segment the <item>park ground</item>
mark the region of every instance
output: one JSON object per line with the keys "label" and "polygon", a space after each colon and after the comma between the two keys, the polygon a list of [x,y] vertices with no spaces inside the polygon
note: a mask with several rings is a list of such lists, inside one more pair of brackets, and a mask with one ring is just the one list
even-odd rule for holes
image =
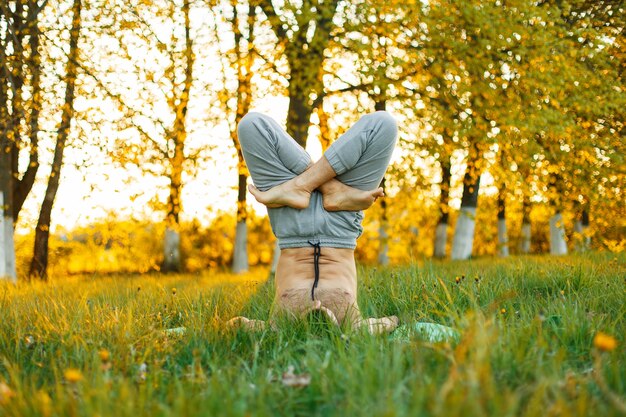
{"label": "park ground", "polygon": [[47,283],[0,285],[0,416],[307,416],[619,416],[626,400],[626,254],[598,253],[565,257],[519,257],[452,262],[419,261],[409,265],[385,268],[359,267],[359,302],[367,316],[398,315],[404,330],[414,322],[434,322],[457,328],[460,339],[434,343],[407,332],[381,336],[339,330],[312,320],[282,324],[280,330],[249,333],[225,329],[224,321],[236,315],[268,319],[274,285],[265,268],[239,276],[212,271],[191,275],[129,275],[54,277]]}

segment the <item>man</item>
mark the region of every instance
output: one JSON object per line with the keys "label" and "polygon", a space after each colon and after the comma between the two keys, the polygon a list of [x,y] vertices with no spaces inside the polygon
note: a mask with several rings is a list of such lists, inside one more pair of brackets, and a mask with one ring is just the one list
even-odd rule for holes
{"label": "man", "polygon": [[[357,302],[357,279],[354,251],[357,239],[362,232],[362,211],[370,207],[384,192],[379,186],[390,160],[397,138],[397,123],[388,112],[379,111],[364,116],[328,148],[320,160],[313,164],[308,153],[271,118],[259,113],[248,113],[238,125],[238,135],[244,157],[254,183],[249,189],[256,199],[267,206],[271,225],[281,250],[275,277],[276,289],[275,304],[277,311],[300,316],[312,310],[319,310],[335,323],[355,327],[366,326],[371,333],[390,331],[397,327],[397,316],[362,319]],[[229,320],[229,325],[260,329],[265,328],[265,322],[239,317]]]}

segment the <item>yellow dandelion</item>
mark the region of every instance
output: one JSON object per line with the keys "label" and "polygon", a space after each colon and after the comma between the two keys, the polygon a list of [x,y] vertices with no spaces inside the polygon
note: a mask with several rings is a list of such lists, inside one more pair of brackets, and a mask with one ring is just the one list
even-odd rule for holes
{"label": "yellow dandelion", "polygon": [[617,346],[617,340],[613,336],[606,334],[602,332],[598,332],[594,337],[593,341],[593,345],[599,350],[605,352],[613,351]]}
{"label": "yellow dandelion", "polygon": [[6,404],[16,395],[14,391],[5,383],[4,382],[0,382],[0,405],[2,405]]}
{"label": "yellow dandelion", "polygon": [[455,279],[455,281],[458,285],[460,283],[461,279],[461,278],[457,276]]}
{"label": "yellow dandelion", "polygon": [[110,359],[110,353],[109,351],[105,349],[101,349],[100,351],[99,349],[98,355],[101,361],[104,362],[108,362]]}
{"label": "yellow dandelion", "polygon": [[565,291],[563,290],[561,290],[560,293],[563,297],[565,295]]}
{"label": "yellow dandelion", "polygon": [[505,314],[506,313],[506,309],[504,308],[503,307],[500,311],[501,314]]}
{"label": "yellow dandelion", "polygon": [[41,412],[41,416],[48,417],[52,414],[52,400],[48,394],[44,390],[39,390],[36,394],[36,399],[39,404]]}
{"label": "yellow dandelion", "polygon": [[172,287],[172,295],[176,295],[177,291],[178,290],[174,287],[173,289]]}
{"label": "yellow dandelion", "polygon": [[72,368],[68,369],[64,372],[64,377],[67,382],[72,383],[76,383],[82,380],[83,378],[82,374],[79,370]]}

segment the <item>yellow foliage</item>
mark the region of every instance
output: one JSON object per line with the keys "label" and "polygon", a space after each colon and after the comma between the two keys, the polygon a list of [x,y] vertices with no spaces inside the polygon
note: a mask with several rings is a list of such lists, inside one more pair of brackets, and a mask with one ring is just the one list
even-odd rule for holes
{"label": "yellow foliage", "polygon": [[[126,272],[146,273],[152,271],[158,271],[163,260],[163,240],[166,224],[143,221],[124,220],[112,216],[98,223],[69,231],[62,230],[50,236],[50,263],[49,274],[53,276],[90,273],[106,274]],[[229,267],[232,262],[232,255],[235,236],[236,218],[235,213],[221,213],[207,226],[202,226],[196,221],[182,223],[177,227],[181,237],[181,253],[184,269],[190,272],[200,271],[212,267]],[[274,240],[268,220],[250,213],[247,220],[250,266],[269,264],[272,257]],[[27,274],[32,252],[34,235],[16,235],[16,256],[18,275],[23,276]]]}

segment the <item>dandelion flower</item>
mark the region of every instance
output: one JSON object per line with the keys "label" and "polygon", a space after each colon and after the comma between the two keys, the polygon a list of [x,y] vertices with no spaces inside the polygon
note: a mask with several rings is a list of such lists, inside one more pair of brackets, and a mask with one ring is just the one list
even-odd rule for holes
{"label": "dandelion flower", "polygon": [[174,286],[174,288],[172,288],[172,295],[173,295],[175,296],[177,292],[177,290]]}
{"label": "dandelion flower", "polygon": [[461,278],[457,276],[455,279],[455,281],[458,285],[460,283],[461,279]]}
{"label": "dandelion flower", "polygon": [[598,332],[594,337],[593,344],[598,350],[602,351],[607,352],[611,351],[615,349],[617,345],[617,340],[613,336],[606,334],[602,332]]}
{"label": "dandelion flower", "polygon": [[500,311],[501,314],[505,314],[506,313],[506,309],[504,308],[503,307]]}
{"label": "dandelion flower", "polygon": [[67,382],[72,383],[76,383],[82,380],[84,378],[83,377],[80,371],[76,369],[72,368],[68,369],[64,372],[64,377]]}
{"label": "dandelion flower", "polygon": [[105,349],[101,349],[100,351],[99,349],[98,355],[101,361],[106,363],[107,362],[110,360],[110,353],[109,351]]}

